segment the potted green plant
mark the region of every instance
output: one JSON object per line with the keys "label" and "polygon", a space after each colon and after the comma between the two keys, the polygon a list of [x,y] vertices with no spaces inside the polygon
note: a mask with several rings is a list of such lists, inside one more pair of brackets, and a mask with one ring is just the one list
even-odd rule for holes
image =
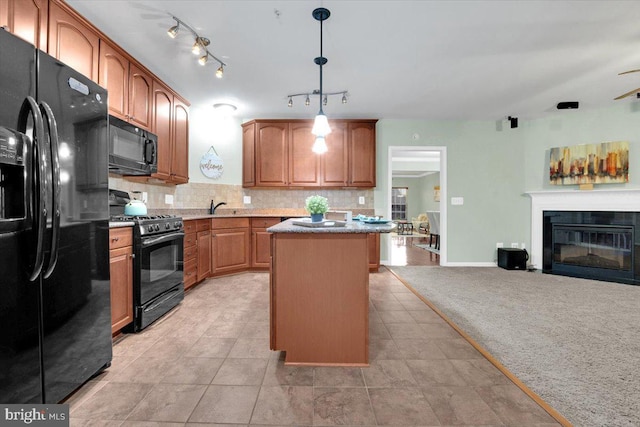
{"label": "potted green plant", "polygon": [[306,198],[305,207],[311,216],[312,222],[319,222],[323,220],[323,215],[328,211],[329,207],[327,198],[319,195],[313,195]]}

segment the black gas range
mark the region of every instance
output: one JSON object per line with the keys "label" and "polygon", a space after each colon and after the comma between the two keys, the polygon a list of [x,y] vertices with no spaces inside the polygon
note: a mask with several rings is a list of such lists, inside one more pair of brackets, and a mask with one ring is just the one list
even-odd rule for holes
{"label": "black gas range", "polygon": [[134,320],[132,330],[137,332],[142,330],[177,306],[184,299],[183,268],[183,245],[184,235],[182,218],[174,215],[155,215],[133,216],[123,214],[124,207],[121,203],[128,204],[128,198],[123,196],[124,192],[118,191],[120,200],[110,206],[111,211],[111,222],[133,222],[133,246],[134,260],[133,272]]}
{"label": "black gas range", "polygon": [[121,214],[123,215],[113,215],[109,218],[111,222],[134,222],[136,225],[136,232],[141,236],[145,236],[162,234],[183,229],[183,223],[182,218],[175,215],[154,215],[134,216]]}

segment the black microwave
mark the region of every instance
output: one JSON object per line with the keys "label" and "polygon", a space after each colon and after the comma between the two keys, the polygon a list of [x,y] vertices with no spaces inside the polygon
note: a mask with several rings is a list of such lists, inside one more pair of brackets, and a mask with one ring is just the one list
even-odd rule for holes
{"label": "black microwave", "polygon": [[132,124],[110,115],[109,118],[109,172],[121,175],[150,175],[157,172],[157,136]]}

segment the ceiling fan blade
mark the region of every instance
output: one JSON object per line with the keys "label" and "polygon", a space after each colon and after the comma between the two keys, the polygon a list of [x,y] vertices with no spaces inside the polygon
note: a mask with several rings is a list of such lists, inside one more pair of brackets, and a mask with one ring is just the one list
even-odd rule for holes
{"label": "ceiling fan blade", "polygon": [[618,75],[621,75],[628,74],[636,72],[640,72],[640,69],[635,69],[637,70],[631,70],[619,73]]}
{"label": "ceiling fan blade", "polygon": [[618,100],[635,94],[640,93],[640,88],[638,88],[633,90],[614,98],[614,100]]}

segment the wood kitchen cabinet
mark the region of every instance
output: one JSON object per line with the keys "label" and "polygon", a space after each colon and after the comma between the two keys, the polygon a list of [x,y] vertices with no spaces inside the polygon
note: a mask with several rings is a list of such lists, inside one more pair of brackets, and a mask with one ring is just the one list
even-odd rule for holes
{"label": "wood kitchen cabinet", "polygon": [[255,120],[243,124],[243,187],[286,187],[333,188],[347,187],[370,188],[376,185],[375,120],[337,120],[329,121],[333,131],[326,137],[328,152],[321,155],[313,153],[312,148],[315,138],[311,132],[312,120]]}
{"label": "wood kitchen cabinet", "polygon": [[349,170],[348,185],[358,187],[376,187],[376,171],[375,128],[375,121],[367,121],[350,121],[347,125],[347,136],[349,155]]}
{"label": "wood kitchen cabinet", "polygon": [[153,109],[152,132],[158,136],[158,168],[153,177],[172,183],[178,184],[188,182],[188,103],[176,96],[168,87],[157,81],[153,81]]}
{"label": "wood kitchen cabinet", "polygon": [[211,268],[211,244],[210,219],[199,219],[196,224],[197,230],[196,242],[197,246],[197,282],[199,282],[210,276]]}
{"label": "wood kitchen cabinet", "polygon": [[243,179],[242,183],[243,187],[251,187],[255,186],[255,124],[251,124],[246,126],[243,125]]}
{"label": "wood kitchen cabinet", "polygon": [[49,1],[48,37],[48,53],[67,65],[94,81],[99,83],[99,35],[88,22],[64,3],[56,1]]}
{"label": "wood kitchen cabinet", "polygon": [[132,239],[132,229],[129,227],[110,229],[110,284],[112,328],[112,334],[116,333],[133,321],[133,262]]}
{"label": "wood kitchen cabinet", "polygon": [[100,40],[99,84],[108,90],[109,113],[144,129],[150,130],[152,117],[152,87],[153,81],[152,77],[134,62],[130,60],[127,54],[119,48],[104,40]]}
{"label": "wood kitchen cabinet", "polygon": [[312,151],[313,146],[316,138],[311,132],[314,123],[306,121],[304,122],[293,122],[289,124],[288,153],[288,177],[287,184],[290,186],[317,186],[320,182],[320,156]]}
{"label": "wood kitchen cabinet", "polygon": [[38,48],[46,52],[47,51],[48,25],[48,0],[0,0],[0,26],[4,27],[11,33],[34,45]]}
{"label": "wood kitchen cabinet", "polygon": [[211,219],[211,272],[213,276],[224,274],[231,272],[240,271],[248,269],[250,265],[250,225],[249,218],[244,217],[240,218],[215,218]]}
{"label": "wood kitchen cabinet", "polygon": [[184,220],[183,225],[185,234],[183,244],[183,281],[185,290],[196,284],[197,280],[197,265],[198,261],[197,250],[197,220]]}
{"label": "wood kitchen cabinet", "polygon": [[267,121],[256,123],[255,130],[255,176],[256,186],[280,187],[288,185],[288,123],[280,121]]}
{"label": "wood kitchen cabinet", "polygon": [[267,232],[266,229],[281,222],[281,217],[253,217],[251,221],[251,268],[258,270],[268,270],[270,267],[271,258],[270,245],[271,245],[270,240],[271,233]]}

